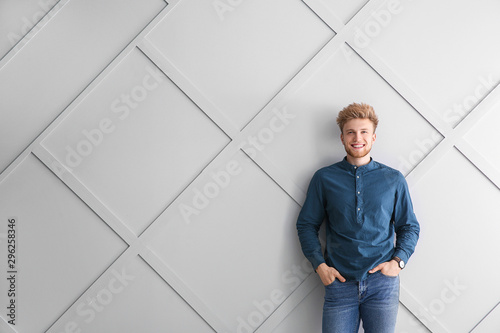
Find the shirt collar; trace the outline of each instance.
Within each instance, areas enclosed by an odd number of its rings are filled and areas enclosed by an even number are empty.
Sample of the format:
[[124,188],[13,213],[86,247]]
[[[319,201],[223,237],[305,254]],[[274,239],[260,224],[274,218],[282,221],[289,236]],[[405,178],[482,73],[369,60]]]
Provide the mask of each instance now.
[[343,157],[345,158],[341,161],[341,165],[345,170],[355,172],[358,170],[358,172],[363,172],[372,170],[376,168],[376,162],[370,156],[370,161],[368,164],[361,166],[357,167],[357,166],[351,164],[347,161],[347,157]]

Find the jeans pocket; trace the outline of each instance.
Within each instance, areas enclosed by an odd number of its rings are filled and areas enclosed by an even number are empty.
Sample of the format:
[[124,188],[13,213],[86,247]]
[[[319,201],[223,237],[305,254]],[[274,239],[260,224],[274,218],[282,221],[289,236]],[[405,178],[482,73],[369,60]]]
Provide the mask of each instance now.
[[384,277],[388,278],[393,279],[397,278],[399,275],[393,276],[383,274],[380,270],[380,274]]
[[329,287],[333,285],[337,280],[336,278],[335,280],[332,281],[334,282],[329,283],[331,284],[325,285],[325,287]]

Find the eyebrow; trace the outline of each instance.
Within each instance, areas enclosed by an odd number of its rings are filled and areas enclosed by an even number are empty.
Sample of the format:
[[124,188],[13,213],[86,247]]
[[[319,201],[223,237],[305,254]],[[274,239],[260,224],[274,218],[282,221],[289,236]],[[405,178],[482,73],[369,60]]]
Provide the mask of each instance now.
[[[370,130],[367,128],[362,128],[359,130]],[[345,131],[350,131],[350,130],[354,131],[354,129],[345,129]]]

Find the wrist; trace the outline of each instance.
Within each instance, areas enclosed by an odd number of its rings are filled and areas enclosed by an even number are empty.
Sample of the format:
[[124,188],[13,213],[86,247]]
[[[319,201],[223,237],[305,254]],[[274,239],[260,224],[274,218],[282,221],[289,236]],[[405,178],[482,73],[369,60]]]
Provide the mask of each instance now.
[[405,265],[405,262],[400,258],[396,256],[394,256],[391,260],[391,261],[395,261],[395,262],[400,269],[404,269]]
[[326,263],[322,263],[319,265],[318,266],[315,271],[318,273],[320,272],[318,271],[322,271],[326,269],[327,267],[328,269],[328,265]]

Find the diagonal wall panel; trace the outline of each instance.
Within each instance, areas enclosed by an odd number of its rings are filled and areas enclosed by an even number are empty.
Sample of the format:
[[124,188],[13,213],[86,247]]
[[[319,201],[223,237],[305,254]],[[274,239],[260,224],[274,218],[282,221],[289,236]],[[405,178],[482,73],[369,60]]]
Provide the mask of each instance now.
[[151,241],[150,247],[210,308],[216,315],[223,319],[231,331],[246,330],[249,326],[253,330],[260,326],[264,321],[310,273],[310,266],[303,259],[294,236],[296,227],[289,221],[297,216],[297,204],[270,179],[242,152],[238,152],[234,157],[215,167],[201,182],[201,187],[196,186],[189,189],[191,200],[172,205],[165,214],[171,218],[160,217],[158,222],[165,225]]
[[496,169],[497,173],[500,173],[500,155],[497,150],[492,150],[490,143],[494,142],[494,135],[497,131],[497,127],[500,122],[500,105],[491,110],[471,128],[469,132],[464,137],[465,140],[470,143],[481,156],[489,162]]
[[[345,2],[320,0],[288,1],[197,0],[99,1],[62,0],[56,4],[51,0],[16,2],[7,0],[0,2],[0,51],[10,49],[9,32],[24,38],[0,61],[0,214],[0,274],[7,272],[7,219],[18,217],[19,272],[17,325],[9,325],[6,311],[0,312],[0,330],[7,333],[60,332],[320,332],[323,286],[300,251],[294,224],[310,177],[317,168],[337,161],[344,156],[335,119],[337,110],[354,101],[372,103],[381,118],[372,157],[402,171],[407,177],[422,232],[416,252],[401,275],[401,294],[397,333],[497,332],[498,326],[498,268],[490,262],[498,250],[499,155],[494,143],[499,97],[498,45],[494,43],[499,3],[492,0],[447,2],[378,0]],[[9,298],[2,292],[0,308],[5,308]],[[1,278],[2,291],[8,281]]]
[[230,118],[239,129],[243,128],[267,103],[333,35],[332,31],[314,15],[299,1],[254,1],[248,2],[234,1],[223,6],[219,1],[187,0],[180,3],[146,38],[155,45],[161,53],[225,114]]
[[42,145],[52,153],[65,168],[77,178],[129,227],[138,236],[173,200],[229,141],[226,135],[209,119],[152,63],[138,50],[134,48],[85,99],[81,101],[57,127],[42,141]]
[[349,1],[349,2],[338,0],[305,0],[304,2],[314,10],[321,13],[321,18],[335,30],[340,30],[342,25],[347,23],[368,1],[364,0]]
[[[17,218],[16,246],[15,260],[17,267],[17,319],[14,326],[19,332],[44,332],[86,288],[94,280],[125,250],[126,244],[97,216],[33,155],[29,155],[0,185],[1,217],[12,216]],[[0,284],[2,292],[0,302],[6,305],[10,300],[6,292],[10,287],[4,277]],[[3,273],[7,272],[7,245],[2,241],[1,255],[3,259],[0,266]],[[7,235],[7,224],[2,222],[0,232]]]
[[484,333],[493,332],[497,330],[500,326],[500,306],[499,308],[500,303],[495,306],[495,308],[490,312],[489,312],[487,316],[475,327],[473,329],[471,332],[478,333]]
[[[281,171],[287,173],[305,192],[311,176],[311,171],[333,163],[343,158],[345,151],[340,142],[340,131],[335,121],[336,113],[354,100],[361,100],[373,105],[380,118],[380,124],[377,130],[379,134],[371,155],[380,162],[397,167],[403,174],[407,174],[442,140],[442,136],[438,133],[395,91],[360,58],[354,53],[347,56],[339,49],[317,72],[310,76],[305,84],[279,101],[286,106],[290,119],[286,129],[270,143],[258,141],[262,148],[258,149],[279,167]],[[293,151],[286,148],[294,146]],[[400,135],[403,130],[405,135]]]
[[[451,332],[470,331],[497,302],[500,297],[500,289],[495,282],[498,278],[498,269],[488,265],[489,258],[483,253],[498,253],[500,247],[496,241],[500,235],[500,213],[497,203],[500,199],[500,191],[486,178],[463,156],[456,150],[450,150],[419,182],[413,189],[416,207],[420,207],[419,217],[422,225],[421,249],[415,255],[403,276],[405,285],[426,308],[426,312],[419,314],[421,320],[432,328],[435,321],[439,321]],[[423,285],[422,281],[430,271],[436,283]],[[484,283],[478,284],[474,282],[479,274]],[[435,261],[436,253],[447,260]],[[467,311],[467,316],[457,320],[463,311]],[[464,267],[481,267],[480,270],[464,269]],[[467,246],[475,240],[480,241],[473,246]],[[436,205],[441,209],[434,209]]]
[[430,1],[388,1],[371,15],[354,33],[353,47],[372,50],[385,61],[392,70],[403,77],[413,89],[427,101],[438,115],[451,125],[455,126],[500,80],[500,63],[498,59],[500,52],[500,45],[491,41],[492,32],[500,30],[500,24],[495,13],[500,10],[500,4],[496,1],[486,0],[477,5],[466,1],[444,1],[437,3]]
[[83,1],[75,0],[68,3],[49,21],[37,33],[34,37],[7,62],[0,62],[0,107],[2,119],[8,120],[0,122],[0,171],[5,168],[95,77],[154,17],[165,6],[165,2],[158,0],[140,1]]
[[0,3],[0,21],[2,24],[0,27],[0,60],[4,57],[7,52],[15,46],[19,46],[19,42],[29,33],[34,33],[33,28],[43,20],[48,20],[47,14],[56,4],[61,2],[57,0],[48,0],[46,1],[40,0],[18,1],[12,0],[5,0]]
[[152,333],[162,331],[209,333],[213,331],[155,272],[139,257],[137,255],[120,267],[112,269],[110,274],[99,281],[95,288],[87,292],[87,296],[77,302],[75,307],[68,314],[47,332],[64,332],[67,327],[72,327],[83,332],[137,332]]

